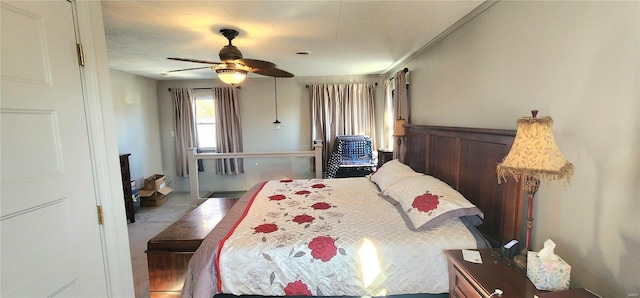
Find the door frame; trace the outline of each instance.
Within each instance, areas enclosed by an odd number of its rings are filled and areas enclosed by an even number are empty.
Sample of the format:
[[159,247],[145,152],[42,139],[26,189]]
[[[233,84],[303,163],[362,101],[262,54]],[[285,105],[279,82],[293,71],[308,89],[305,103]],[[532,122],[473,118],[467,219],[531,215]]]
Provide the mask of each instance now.
[[108,64],[101,5],[100,1],[80,1],[71,1],[74,11],[76,30],[76,38],[83,45],[85,65],[80,70],[83,88],[85,109],[89,137],[96,201],[96,205],[101,205],[103,210],[104,224],[100,226],[104,262],[106,270],[107,284],[110,297],[131,297],[135,294],[132,269],[126,216],[121,182],[114,110]]

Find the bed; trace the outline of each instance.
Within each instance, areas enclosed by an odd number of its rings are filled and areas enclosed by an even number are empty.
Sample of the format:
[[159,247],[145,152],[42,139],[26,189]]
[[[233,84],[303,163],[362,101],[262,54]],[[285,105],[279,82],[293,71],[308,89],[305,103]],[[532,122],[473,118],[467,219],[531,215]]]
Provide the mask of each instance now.
[[389,162],[367,178],[320,179],[267,181],[256,184],[238,201],[225,217],[204,240],[190,261],[181,297],[211,297],[217,294],[276,296],[288,295],[339,296],[372,296],[448,292],[447,262],[442,252],[448,249],[473,248],[498,245],[512,239],[519,239],[522,207],[522,184],[514,181],[498,185],[495,171],[496,165],[509,151],[516,131],[503,130],[407,125],[406,153],[403,164],[396,161]]

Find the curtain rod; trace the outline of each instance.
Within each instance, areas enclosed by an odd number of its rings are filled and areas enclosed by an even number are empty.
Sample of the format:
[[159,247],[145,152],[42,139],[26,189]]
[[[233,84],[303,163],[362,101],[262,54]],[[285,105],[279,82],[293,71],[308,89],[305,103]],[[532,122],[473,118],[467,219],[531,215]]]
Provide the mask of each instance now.
[[[192,88],[192,90],[212,90],[212,88],[210,87],[200,87],[196,88]],[[241,89],[241,86],[236,86],[236,88]],[[172,88],[168,88],[168,91],[172,91]]]
[[[403,69],[404,73],[405,73],[409,72],[409,69],[407,68],[405,68]],[[392,77],[389,79],[390,81],[394,79],[396,77]]]
[[[407,68],[405,68],[403,69],[404,73],[410,72],[409,71],[409,69]],[[308,88],[311,86],[309,85],[305,85],[306,88]],[[388,80],[392,80],[395,78],[393,77]],[[379,84],[376,82],[375,85],[376,86]]]
[[[305,88],[309,88],[311,86],[309,85],[305,85]],[[379,84],[376,82],[373,84],[376,86]]]

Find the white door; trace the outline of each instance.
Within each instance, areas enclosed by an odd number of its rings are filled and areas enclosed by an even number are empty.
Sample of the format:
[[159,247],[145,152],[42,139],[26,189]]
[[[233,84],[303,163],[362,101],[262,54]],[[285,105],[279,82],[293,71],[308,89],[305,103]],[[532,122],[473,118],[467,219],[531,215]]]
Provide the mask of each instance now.
[[1,1],[1,54],[0,149],[1,159],[0,188],[0,242],[1,268],[0,297],[108,297],[106,272],[96,207],[96,195],[82,85],[77,55],[73,9],[69,1]]

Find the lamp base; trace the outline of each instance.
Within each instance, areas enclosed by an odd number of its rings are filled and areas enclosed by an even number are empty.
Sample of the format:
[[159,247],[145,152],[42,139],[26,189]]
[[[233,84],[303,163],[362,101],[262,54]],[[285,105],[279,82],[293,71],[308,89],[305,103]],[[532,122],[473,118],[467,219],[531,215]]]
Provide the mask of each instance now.
[[528,251],[527,249],[523,249],[520,254],[517,255],[513,257],[513,263],[518,269],[526,271],[527,265],[527,257]]

